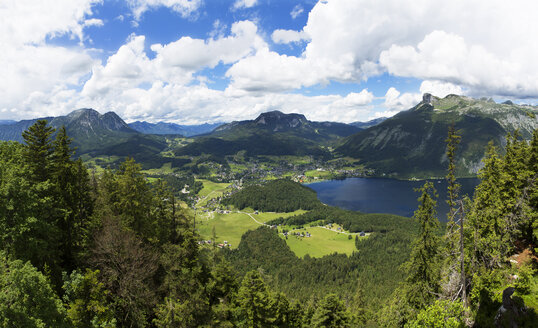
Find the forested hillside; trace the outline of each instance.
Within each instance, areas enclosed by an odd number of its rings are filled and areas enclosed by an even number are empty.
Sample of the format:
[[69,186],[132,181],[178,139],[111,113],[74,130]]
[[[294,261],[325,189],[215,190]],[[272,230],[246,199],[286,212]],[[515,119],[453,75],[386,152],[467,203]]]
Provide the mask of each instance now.
[[45,121],[38,121],[23,134],[25,143],[0,142],[0,327],[349,327],[372,326],[395,327],[455,327],[470,326],[533,327],[537,321],[538,293],[536,262],[538,231],[538,132],[534,132],[531,142],[522,141],[517,134],[508,135],[505,155],[490,143],[479,177],[481,181],[472,200],[460,198],[455,177],[455,156],[460,137],[457,130],[450,129],[447,145],[450,214],[446,227],[440,227],[436,217],[436,189],[428,182],[421,188],[417,211],[412,219],[386,215],[363,214],[320,205],[313,191],[289,181],[278,180],[265,185],[248,187],[230,198],[245,199],[243,206],[266,205],[266,210],[285,205],[289,210],[308,209],[307,213],[274,222],[298,225],[335,222],[352,231],[367,231],[367,238],[356,240],[357,251],[350,256],[335,254],[319,258],[297,258],[276,231],[265,227],[245,233],[236,251],[201,245],[189,210],[179,206],[176,194],[162,179],[153,178],[151,184],[133,159],[127,159],[115,170],[108,169],[100,174],[89,172],[81,160],[73,160],[71,140],[63,127],[55,133]]
[[[23,134],[26,143],[0,142],[0,320],[0,327],[279,327],[302,327],[305,319],[314,327],[335,321],[350,326],[359,322],[359,317],[350,311],[336,295],[330,293],[308,307],[288,300],[288,296],[267,287],[261,274],[255,270],[241,276],[236,273],[218,250],[200,247],[191,216],[177,205],[174,194],[162,179],[150,184],[141,172],[141,166],[131,159],[127,160],[116,170],[105,170],[101,175],[89,174],[83,163],[72,159],[71,140],[62,127],[52,140],[53,129],[44,121],[38,121]],[[338,312],[337,316],[325,317],[329,312]]]
[[312,189],[287,179],[280,179],[267,182],[266,184],[260,186],[256,185],[246,187],[242,190],[223,200],[223,204],[228,205],[233,205],[241,210],[248,207],[258,210],[269,212],[290,212],[301,209],[308,210],[321,206],[316,194]]
[[400,177],[417,177],[424,178],[443,175],[448,164],[445,149],[446,132],[453,123],[462,138],[456,153],[456,174],[461,177],[474,176],[482,166],[482,160],[486,146],[491,140],[504,153],[504,136],[517,130],[525,140],[531,140],[533,131],[538,127],[538,108],[534,106],[526,106],[509,103],[496,104],[492,99],[475,99],[463,96],[449,95],[444,98],[438,98],[425,93],[424,100],[409,110],[400,113],[376,125],[344,139],[341,145],[335,149],[337,153],[356,158],[360,158],[361,162],[376,170],[377,175]]

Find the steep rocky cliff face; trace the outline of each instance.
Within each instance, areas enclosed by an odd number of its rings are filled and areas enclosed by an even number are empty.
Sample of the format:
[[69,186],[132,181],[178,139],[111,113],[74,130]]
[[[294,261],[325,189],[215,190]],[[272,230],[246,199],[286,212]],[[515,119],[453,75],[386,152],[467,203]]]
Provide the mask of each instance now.
[[492,141],[502,149],[505,143],[505,134],[519,130],[523,138],[529,139],[534,129],[538,128],[538,108],[507,103],[499,104],[487,99],[476,99],[454,95],[450,95],[442,99],[425,95],[424,100],[410,110],[402,112],[379,124],[346,138],[336,151],[345,156],[359,158],[368,166],[375,169],[380,174],[404,177],[415,177],[443,176],[446,169],[445,142],[449,125],[454,124],[462,138],[457,152],[458,176],[472,176],[479,170],[487,142]]

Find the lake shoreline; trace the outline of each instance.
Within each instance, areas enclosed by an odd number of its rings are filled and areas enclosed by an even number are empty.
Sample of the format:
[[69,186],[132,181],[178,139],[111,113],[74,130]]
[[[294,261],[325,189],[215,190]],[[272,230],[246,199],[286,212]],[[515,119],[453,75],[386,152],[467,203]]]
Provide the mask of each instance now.
[[[344,209],[368,213],[388,213],[407,217],[411,217],[418,206],[419,193],[414,190],[422,186],[424,181],[433,181],[438,194],[437,203],[437,216],[441,222],[445,221],[449,209],[446,203],[447,193],[447,183],[446,179],[410,180],[401,180],[383,177],[353,177],[340,180],[329,180],[307,183],[303,184],[317,192],[318,198],[322,203]],[[457,181],[463,186],[460,195],[467,195],[471,197],[479,182],[478,178],[462,178]]]

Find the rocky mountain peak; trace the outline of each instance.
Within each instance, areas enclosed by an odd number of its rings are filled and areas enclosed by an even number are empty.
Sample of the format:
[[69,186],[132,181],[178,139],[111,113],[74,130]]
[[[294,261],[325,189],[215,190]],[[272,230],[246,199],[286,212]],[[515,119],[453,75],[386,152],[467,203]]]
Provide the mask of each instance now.
[[433,98],[432,94],[428,93],[424,93],[423,96],[423,103],[430,104],[432,103]]
[[301,114],[286,114],[279,111],[272,111],[260,114],[253,122],[257,125],[264,125],[276,131],[290,128],[294,128],[302,125],[308,122],[305,116]]

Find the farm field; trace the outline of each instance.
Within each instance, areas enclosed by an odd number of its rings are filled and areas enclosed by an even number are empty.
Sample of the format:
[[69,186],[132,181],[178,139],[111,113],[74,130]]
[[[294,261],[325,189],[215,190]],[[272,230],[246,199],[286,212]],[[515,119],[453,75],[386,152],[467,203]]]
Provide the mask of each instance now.
[[[241,237],[246,231],[256,229],[263,223],[281,217],[287,217],[304,213],[305,211],[301,210],[289,213],[262,212],[256,215],[250,208],[239,212],[234,211],[231,213],[225,214],[214,212],[204,213],[198,213],[196,223],[198,231],[203,240],[210,240],[215,229],[217,244],[226,241],[231,244],[231,248],[236,248],[239,244]],[[302,258],[307,254],[313,257],[320,257],[334,253],[352,254],[355,249],[355,233],[350,240],[349,235],[319,227],[304,227],[306,228],[295,230],[290,230],[290,232],[308,232],[313,236],[309,237],[297,237],[290,235],[286,241],[290,248],[297,256]],[[283,228],[288,228],[282,226],[279,230],[279,234],[281,238],[285,238],[281,233]]]
[[[286,217],[304,213],[304,211],[299,211],[287,213],[262,213],[255,215],[251,209],[246,209],[240,212],[235,211],[231,213],[225,214],[214,212],[197,214],[196,218],[197,229],[202,239],[207,240],[212,239],[213,229],[214,226],[217,237],[217,244],[226,241],[232,245],[231,248],[236,248],[239,244],[241,237],[246,231],[256,229],[263,223],[269,220],[280,217]],[[258,222],[253,219],[254,217]]]
[[218,183],[207,180],[201,179],[200,180],[203,184],[203,188],[197,195],[202,199],[198,202],[197,206],[202,206],[206,204],[208,200],[221,196],[230,184],[231,183]]
[[[355,244],[355,238],[356,234],[351,234],[352,238],[350,240],[348,234],[339,233],[320,227],[306,227],[303,229],[295,230],[291,230],[286,241],[291,250],[299,257],[303,258],[307,253],[312,257],[320,257],[334,253],[343,253],[349,255],[356,251]],[[293,232],[311,233],[311,237],[297,237],[290,234]],[[278,234],[281,238],[285,238],[282,234]],[[366,237],[358,237],[362,239]]]

